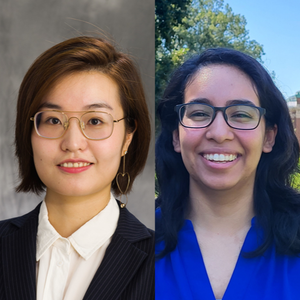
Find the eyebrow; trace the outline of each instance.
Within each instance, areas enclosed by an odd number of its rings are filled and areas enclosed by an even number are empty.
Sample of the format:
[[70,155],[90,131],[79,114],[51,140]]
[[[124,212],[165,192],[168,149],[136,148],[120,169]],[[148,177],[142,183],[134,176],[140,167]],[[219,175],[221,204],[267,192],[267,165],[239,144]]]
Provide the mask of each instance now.
[[[88,110],[98,108],[106,108],[110,110],[114,110],[113,109],[109,104],[100,102],[102,103],[95,103],[87,105],[83,107],[83,110]],[[63,110],[61,106],[56,104],[54,104],[50,102],[45,102],[40,106],[40,110],[42,108],[54,109],[59,110]]]
[[[248,105],[256,106],[252,101],[245,99],[233,99],[235,100],[230,100],[226,101],[226,106],[233,105],[237,104]],[[213,106],[214,106],[211,100],[210,100],[206,98],[195,98],[197,99],[193,99],[187,103],[194,103],[207,104]]]
[[96,103],[84,106],[84,109],[88,109],[101,108],[106,108],[110,110],[114,110],[113,109],[109,104],[101,102],[102,103]]
[[208,104],[213,106],[212,102],[208,99],[206,98],[195,98],[197,99],[193,99],[187,103],[197,103],[204,104]]
[[226,105],[241,104],[247,105],[251,105],[256,106],[252,101],[245,99],[238,99],[234,100],[230,100],[226,102]]
[[52,103],[46,102],[47,103],[43,103],[39,108],[39,109],[43,108],[54,109],[60,110],[63,108],[60,106]]

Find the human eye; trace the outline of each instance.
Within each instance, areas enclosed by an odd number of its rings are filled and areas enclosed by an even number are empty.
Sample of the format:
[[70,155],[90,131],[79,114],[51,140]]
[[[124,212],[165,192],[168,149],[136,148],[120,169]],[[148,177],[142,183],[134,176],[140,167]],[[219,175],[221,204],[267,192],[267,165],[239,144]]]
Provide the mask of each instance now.
[[236,112],[230,116],[231,118],[242,119],[251,119],[254,117],[248,114],[249,113],[244,112],[240,111],[242,112]]
[[93,113],[88,113],[85,115],[83,120],[86,125],[92,127],[99,128],[97,127],[102,127],[108,123],[109,121],[108,115],[105,114],[100,112],[91,112]]
[[228,113],[227,111],[228,118],[237,122],[247,122],[257,118],[257,115],[255,107],[247,106],[237,106],[235,107],[230,107]]
[[52,125],[60,125],[61,123],[61,122],[58,118],[52,117],[53,118],[48,118],[46,123],[48,123]]
[[62,118],[57,115],[46,112],[44,113],[42,113],[41,116],[40,123],[44,125],[62,125]]
[[102,120],[99,118],[92,118],[88,120],[87,124],[90,125],[95,126],[99,126],[103,124],[103,120]]
[[208,118],[211,118],[211,112],[207,109],[203,107],[195,106],[193,108],[193,106],[189,108],[188,108],[186,112],[186,117],[195,121],[202,120],[204,120]]

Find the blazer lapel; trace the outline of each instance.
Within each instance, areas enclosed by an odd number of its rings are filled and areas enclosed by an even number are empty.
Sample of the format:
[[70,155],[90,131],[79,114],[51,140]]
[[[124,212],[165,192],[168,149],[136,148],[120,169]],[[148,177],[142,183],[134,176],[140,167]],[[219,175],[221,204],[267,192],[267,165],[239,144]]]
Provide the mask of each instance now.
[[27,300],[36,299],[36,240],[38,221],[38,216],[40,204],[35,210],[23,217],[12,219],[12,224],[18,228],[11,234],[1,238],[1,242],[3,273],[3,278],[6,291],[6,300]]
[[107,250],[103,260],[92,281],[85,295],[84,300],[99,299],[105,300],[106,299],[117,299],[124,290],[148,254],[146,253],[134,245],[134,243],[150,237],[150,235],[145,226],[138,221],[126,208],[120,209],[120,217],[116,231]]

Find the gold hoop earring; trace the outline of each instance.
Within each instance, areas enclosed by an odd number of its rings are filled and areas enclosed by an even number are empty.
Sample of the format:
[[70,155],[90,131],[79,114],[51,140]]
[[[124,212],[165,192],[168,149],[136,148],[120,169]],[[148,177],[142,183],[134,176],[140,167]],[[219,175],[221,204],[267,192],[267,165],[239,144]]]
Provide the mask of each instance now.
[[[130,176],[128,172],[125,172],[125,157],[127,153],[127,151],[126,151],[123,157],[123,172],[121,173],[117,173],[116,178],[116,183],[121,194],[121,200],[123,196],[126,196],[126,202],[124,203],[121,202],[121,208],[123,208],[127,205],[128,201],[127,191],[129,187],[130,181]],[[119,179],[120,175],[123,179],[125,175],[127,178],[127,183],[125,191],[122,191],[122,190],[119,183]]]

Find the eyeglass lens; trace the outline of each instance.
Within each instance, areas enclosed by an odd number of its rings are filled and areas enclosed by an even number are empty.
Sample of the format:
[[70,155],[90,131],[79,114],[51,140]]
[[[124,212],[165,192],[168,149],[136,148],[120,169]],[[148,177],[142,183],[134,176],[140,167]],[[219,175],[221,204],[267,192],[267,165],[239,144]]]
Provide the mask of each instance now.
[[[68,118],[64,113],[56,111],[43,111],[35,114],[35,127],[38,134],[43,137],[48,138],[57,138],[61,137],[68,128],[69,122],[73,117]],[[103,139],[107,138],[112,134],[113,128],[113,120],[112,115],[101,112],[87,112],[81,116],[80,121],[80,126],[86,137],[93,139]]]
[[[235,106],[230,106],[225,109],[224,117],[227,124],[233,128],[240,129],[254,129],[259,124],[260,118],[260,113],[258,109],[254,106],[242,105],[233,105]],[[203,104],[194,103],[196,104],[189,104],[185,106],[182,106],[179,114],[180,116],[180,120],[183,126],[198,128],[206,127],[211,123],[215,115],[213,107]]]

